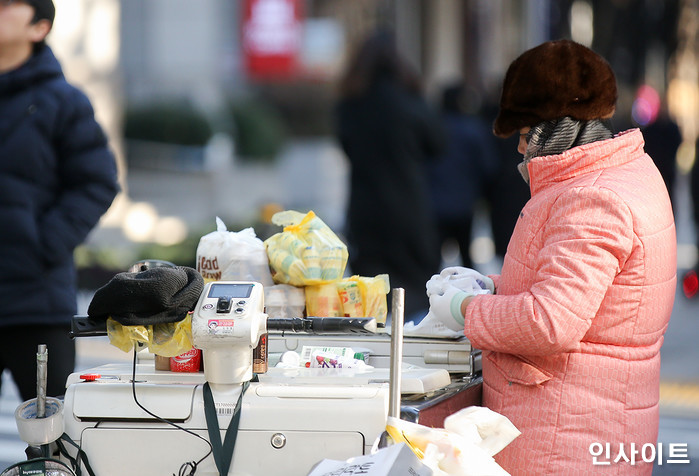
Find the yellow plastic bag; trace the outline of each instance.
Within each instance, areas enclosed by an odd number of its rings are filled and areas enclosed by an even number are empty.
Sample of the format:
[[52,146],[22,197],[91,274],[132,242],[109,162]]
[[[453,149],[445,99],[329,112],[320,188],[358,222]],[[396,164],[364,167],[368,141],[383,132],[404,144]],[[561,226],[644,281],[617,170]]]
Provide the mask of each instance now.
[[355,275],[339,281],[336,285],[342,308],[342,315],[345,317],[374,317],[378,324],[385,324],[387,315],[387,295],[390,291],[389,276],[386,274],[382,274],[375,277],[366,277]]
[[308,316],[327,317],[343,317],[342,307],[338,293],[336,283],[306,286],[304,289],[305,293],[306,313]]
[[274,214],[272,222],[283,227],[283,231],[272,236],[264,242],[267,252],[275,283],[288,284],[299,286],[326,284],[341,279],[345,269],[348,257],[347,247],[327,225],[311,210],[305,215],[292,209]]
[[334,317],[374,317],[378,324],[385,324],[387,315],[387,295],[390,290],[389,278],[387,274],[382,274],[375,277],[365,277],[356,275],[329,284],[308,286],[305,287],[306,307],[307,316]]
[[389,274],[382,274],[372,277],[353,276],[347,279],[357,282],[361,296],[363,307],[363,317],[375,317],[377,324],[385,324],[387,316],[387,295],[390,290]]
[[178,322],[143,326],[125,326],[111,318],[107,318],[107,332],[111,344],[125,352],[129,352],[140,343],[146,344],[152,353],[166,357],[174,357],[192,349],[191,320],[191,311],[184,319]]

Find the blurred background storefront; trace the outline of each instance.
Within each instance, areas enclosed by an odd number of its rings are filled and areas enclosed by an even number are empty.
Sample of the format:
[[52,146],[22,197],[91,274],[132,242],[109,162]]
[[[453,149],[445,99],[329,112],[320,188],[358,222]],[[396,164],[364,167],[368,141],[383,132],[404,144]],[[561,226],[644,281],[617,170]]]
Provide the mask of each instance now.
[[[645,125],[659,117],[667,117],[679,124],[683,141],[676,158],[680,181],[693,162],[697,129],[697,28],[698,0],[197,0],[56,0],[57,16],[50,43],[65,66],[66,76],[87,92],[119,158],[123,192],[84,249],[86,263],[105,253],[93,251],[102,243],[121,256],[113,257],[116,266],[133,258],[133,243],[171,246],[194,240],[214,228],[214,216],[221,216],[232,229],[258,223],[269,202],[284,208],[313,209],[335,229],[342,231],[348,167],[333,139],[333,107],[338,77],[353,46],[372,30],[385,25],[395,32],[400,49],[422,76],[428,98],[435,104],[442,87],[457,80],[466,83],[485,118],[491,122],[505,68],[521,51],[547,40],[566,37],[590,46],[609,60],[617,75],[620,94],[615,126],[618,130]],[[696,246],[681,251],[688,266],[696,262]],[[642,85],[649,87],[650,96],[638,94]]]

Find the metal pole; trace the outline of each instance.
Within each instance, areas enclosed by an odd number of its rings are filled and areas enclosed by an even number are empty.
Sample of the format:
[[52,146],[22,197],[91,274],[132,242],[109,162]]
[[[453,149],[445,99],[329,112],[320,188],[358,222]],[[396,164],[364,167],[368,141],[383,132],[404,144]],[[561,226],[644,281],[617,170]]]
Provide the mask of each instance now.
[[394,288],[392,291],[392,312],[391,335],[390,374],[389,372],[390,387],[389,404],[388,417],[400,418],[401,382],[402,347],[403,339],[404,311],[404,301],[405,291],[401,288]]
[[45,416],[46,393],[47,379],[47,367],[48,353],[46,344],[38,344],[37,359],[37,418],[44,418]]

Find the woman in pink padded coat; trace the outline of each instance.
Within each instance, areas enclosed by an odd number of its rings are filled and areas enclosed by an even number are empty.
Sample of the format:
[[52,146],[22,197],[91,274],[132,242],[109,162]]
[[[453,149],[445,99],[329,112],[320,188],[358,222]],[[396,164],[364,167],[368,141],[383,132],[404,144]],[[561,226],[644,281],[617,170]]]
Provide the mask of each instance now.
[[615,77],[607,62],[588,48],[569,40],[549,41],[524,53],[508,67],[494,130],[499,137],[520,133],[519,151],[524,157],[519,170],[530,186],[531,198],[523,209],[508,246],[501,275],[492,277],[497,293],[471,296],[453,287],[430,297],[431,311],[449,327],[462,329],[475,348],[483,349],[483,405],[508,417],[523,434],[494,457],[512,475],[650,475],[657,456],[660,350],[671,313],[676,288],[676,242],[673,215],[666,187],[651,158],[644,151],[642,133],[636,129],[613,135],[607,121],[613,115],[617,95]]

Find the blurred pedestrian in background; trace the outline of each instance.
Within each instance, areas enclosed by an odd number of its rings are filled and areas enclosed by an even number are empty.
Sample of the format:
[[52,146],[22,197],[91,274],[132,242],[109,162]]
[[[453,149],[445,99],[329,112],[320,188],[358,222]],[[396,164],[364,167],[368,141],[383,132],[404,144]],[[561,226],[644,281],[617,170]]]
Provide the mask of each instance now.
[[[489,185],[485,193],[489,204],[489,215],[495,254],[501,265],[507,250],[509,241],[522,209],[530,197],[529,186],[522,179],[517,167],[521,160],[521,156],[517,151],[518,137],[514,136],[495,140],[495,148],[497,168],[494,179]],[[489,100],[486,105],[486,116],[491,124],[495,119],[499,111],[498,101]]]
[[643,85],[638,88],[632,107],[632,120],[642,130],[645,143],[644,149],[653,160],[658,168],[664,180],[672,201],[676,174],[676,160],[677,152],[682,142],[682,136],[679,127],[670,116],[665,103],[655,89],[648,85]]
[[399,54],[392,34],[383,30],[369,36],[352,57],[340,83],[340,99],[336,109],[338,140],[350,163],[351,177],[346,229],[349,253],[349,266],[352,273],[367,276],[389,273],[391,287],[405,288],[405,321],[423,318],[428,308],[424,282],[439,269],[441,256],[424,173],[424,163],[443,151],[444,135],[438,115],[429,108],[422,96],[420,78]]
[[55,11],[52,0],[0,0],[0,191],[0,221],[5,225],[0,237],[0,374],[5,368],[10,371],[23,400],[36,397],[36,356],[38,344],[48,344],[47,395],[57,396],[64,395],[66,378],[75,369],[75,344],[69,337],[70,319],[76,312],[76,277],[73,259],[73,251],[86,237],[110,205],[118,190],[115,159],[107,147],[106,137],[94,118],[92,107],[86,96],[66,82],[59,64],[44,40],[52,27]]
[[644,152],[642,131],[634,128],[613,136],[609,120],[616,109],[617,91],[615,76],[608,63],[589,48],[568,40],[549,41],[522,54],[507,68],[494,133],[503,138],[519,132],[520,173],[532,191],[513,232],[500,275],[493,276],[495,294],[470,294],[450,285],[430,295],[430,313],[454,331],[463,331],[474,347],[483,350],[483,405],[508,417],[523,434],[494,457],[510,474],[563,475],[600,473],[595,461],[611,464],[612,474],[652,474],[653,462],[617,458],[621,451],[657,444],[659,419],[660,351],[672,310],[676,288],[676,236],[671,204],[664,181],[652,159]]
[[459,83],[445,87],[442,94],[441,103],[442,116],[447,137],[447,145],[445,153],[436,160],[427,163],[426,169],[430,187],[431,201],[436,221],[440,248],[440,253],[449,242],[457,244],[462,266],[472,267],[470,251],[474,213],[498,170],[498,163],[490,127],[479,115],[479,102],[475,92]]

